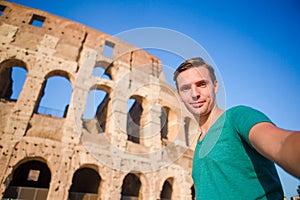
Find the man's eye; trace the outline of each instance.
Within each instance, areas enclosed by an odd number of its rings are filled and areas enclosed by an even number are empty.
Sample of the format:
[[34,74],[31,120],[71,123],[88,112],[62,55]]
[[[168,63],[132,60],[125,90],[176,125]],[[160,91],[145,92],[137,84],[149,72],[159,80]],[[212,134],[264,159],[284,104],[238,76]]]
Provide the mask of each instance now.
[[188,86],[183,86],[182,88],[181,86],[181,91],[187,91],[191,88]]
[[207,83],[205,82],[201,82],[196,85],[199,87],[206,87],[207,85]]

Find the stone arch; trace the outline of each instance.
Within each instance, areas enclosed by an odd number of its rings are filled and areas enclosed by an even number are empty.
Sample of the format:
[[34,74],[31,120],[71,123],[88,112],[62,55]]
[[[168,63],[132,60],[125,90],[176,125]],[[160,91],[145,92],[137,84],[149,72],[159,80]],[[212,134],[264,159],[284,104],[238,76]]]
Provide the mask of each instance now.
[[74,78],[72,74],[71,73],[64,70],[59,70],[55,69],[57,70],[53,70],[47,73],[44,78],[45,80],[51,77],[56,76],[60,76],[66,78],[71,84],[72,86],[74,83]]
[[189,115],[185,115],[183,118],[183,133],[184,135],[183,140],[185,141],[185,145],[190,148],[193,149],[194,149],[198,139],[197,135],[198,137],[199,126],[196,120]]
[[143,124],[142,125],[143,109],[144,111],[143,104],[144,98],[138,95],[133,95],[129,98],[128,102],[127,121],[127,127],[126,129],[128,137],[128,140],[133,142],[136,143],[140,143],[140,137]]
[[166,106],[165,106],[161,107],[160,123],[161,127],[161,137],[162,141],[164,139],[168,139],[169,123],[169,116],[170,108]]
[[27,70],[28,72],[28,67],[26,63],[24,61],[17,59],[7,59],[3,61],[0,64],[0,73],[4,70],[13,66],[18,66],[23,68]]
[[45,80],[43,83],[36,103],[34,112],[40,114],[44,114],[53,116],[58,117],[65,118],[67,114],[69,105],[71,99],[72,93],[72,85],[70,80],[71,76],[68,72],[60,70],[55,70],[50,72],[45,76]]
[[162,141],[164,140],[173,141],[178,137],[179,133],[179,128],[178,121],[179,117],[177,112],[170,106],[166,104],[161,104],[161,113],[160,117],[161,133],[161,137]]
[[171,200],[172,196],[173,187],[173,183],[174,179],[173,178],[169,178],[165,180],[161,190],[160,197],[161,200]]
[[153,186],[150,184],[148,178],[149,180],[149,176],[147,176],[148,174],[146,175],[142,173],[139,173],[139,177],[141,184],[140,193],[140,197],[141,195],[142,199],[147,198],[143,195],[149,193],[154,186]]
[[186,176],[185,178],[187,186],[188,188],[189,186],[189,192],[190,190],[189,194],[191,195],[191,200],[195,200],[196,199],[195,194],[195,189],[193,180],[191,176]]
[[112,80],[111,70],[110,70],[112,66],[112,63],[110,63],[102,60],[97,62],[93,69],[92,75],[95,76],[106,79],[111,80]]
[[69,193],[69,198],[67,199],[73,200],[78,199],[91,198],[89,197],[96,198],[98,195],[98,193],[101,180],[101,176],[99,175],[98,171],[93,168],[95,167],[86,166],[84,166],[75,171],[75,172],[72,179],[72,185],[70,186]]
[[189,134],[190,135],[191,119],[189,117],[185,117],[184,120],[184,128],[185,142],[186,146],[189,146],[190,144]]
[[105,132],[106,130],[107,118],[111,105],[111,96],[110,98],[111,92],[111,88],[105,85],[96,85],[92,87],[91,88],[88,94],[88,98],[87,98],[85,107],[84,112],[82,116],[83,124],[84,122],[84,127],[91,132],[94,132],[94,130],[97,130],[98,134],[100,132]]
[[23,160],[17,164],[12,174],[12,178],[9,184],[4,193],[3,198],[30,199],[36,200],[40,200],[47,199],[48,192],[50,184],[51,178],[51,172],[49,168],[44,159],[38,158],[28,158]]
[[140,176],[135,173],[129,173],[124,177],[123,181],[121,195],[121,200],[131,199],[132,200],[139,199],[139,198],[141,195],[140,191],[141,187],[141,182],[139,177]]
[[27,66],[23,61],[16,59],[8,59],[0,63],[0,98],[2,98],[8,100],[16,101],[18,98],[20,93],[21,93],[23,86],[25,82],[26,76],[28,72]]
[[191,191],[189,187],[191,186],[190,181],[193,179],[188,179],[190,178],[186,176],[182,176],[182,169],[178,169],[180,168],[176,169],[171,169],[161,170],[158,175],[159,179],[156,181],[158,182],[157,186],[159,191],[162,191],[165,183],[166,181],[170,182],[166,184],[172,184],[172,198],[170,199],[175,199],[179,196],[184,194],[185,195],[190,194],[190,192],[186,193],[187,190]]

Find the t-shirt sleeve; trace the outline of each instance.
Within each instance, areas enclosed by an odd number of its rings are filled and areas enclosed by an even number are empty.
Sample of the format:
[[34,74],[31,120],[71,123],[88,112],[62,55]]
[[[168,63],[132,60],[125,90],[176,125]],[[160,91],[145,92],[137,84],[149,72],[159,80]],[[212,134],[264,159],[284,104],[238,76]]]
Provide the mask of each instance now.
[[257,110],[247,106],[239,106],[232,108],[231,117],[232,126],[233,126],[241,137],[250,144],[249,138],[248,136],[251,128],[255,125],[262,122],[268,122],[272,123],[272,121],[263,113]]

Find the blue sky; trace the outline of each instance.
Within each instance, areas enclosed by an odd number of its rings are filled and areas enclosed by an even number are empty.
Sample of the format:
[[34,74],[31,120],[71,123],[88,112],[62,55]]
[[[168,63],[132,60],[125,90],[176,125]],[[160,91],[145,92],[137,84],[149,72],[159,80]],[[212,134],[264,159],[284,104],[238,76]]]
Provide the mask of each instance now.
[[[188,37],[203,47],[209,55],[218,69],[223,80],[226,96],[226,107],[242,104],[251,106],[264,112],[279,126],[286,129],[300,130],[300,108],[299,104],[300,98],[300,2],[296,0],[264,0],[242,1],[238,0],[220,1],[213,0],[207,1],[202,0],[196,1],[180,1],[146,0],[134,1],[108,0],[102,1],[98,0],[80,1],[71,0],[57,1],[23,0],[8,0],[13,2],[42,10],[83,24],[112,35],[119,35],[125,31],[146,27],[159,27],[180,33]],[[300,184],[298,180],[288,175],[279,169],[280,176],[283,183],[286,196],[296,195],[297,184]],[[160,53],[163,64],[173,69],[180,63],[176,56]]]

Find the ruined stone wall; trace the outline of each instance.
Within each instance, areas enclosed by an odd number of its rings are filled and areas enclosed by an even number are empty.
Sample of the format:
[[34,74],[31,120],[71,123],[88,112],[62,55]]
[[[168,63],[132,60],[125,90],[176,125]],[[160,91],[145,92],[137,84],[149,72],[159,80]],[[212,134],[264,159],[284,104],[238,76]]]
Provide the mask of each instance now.
[[[178,101],[175,90],[169,86],[163,79],[161,63],[158,58],[125,42],[106,34],[83,25],[45,12],[0,0],[0,91],[1,96],[0,107],[0,181],[0,198],[5,195],[9,187],[16,186],[17,169],[34,160],[46,164],[51,176],[44,198],[51,199],[70,199],[70,191],[78,184],[74,178],[75,174],[82,169],[91,169],[99,175],[100,181],[95,195],[97,199],[119,199],[128,195],[125,182],[126,176],[130,174],[139,180],[138,194],[130,199],[159,199],[163,196],[170,199],[192,199],[191,163],[193,152],[191,145],[197,126],[191,122],[187,128],[189,136],[184,130],[184,119],[192,118],[182,107]],[[44,114],[38,112],[39,104],[44,95],[44,90],[48,79],[55,76],[63,77],[68,80],[72,88],[71,98],[64,115],[60,117]],[[7,98],[7,90],[12,90],[11,83],[6,87],[7,82],[11,81],[6,72],[15,66],[21,67],[27,71],[26,79],[19,96],[14,100]],[[92,90],[101,90],[107,92],[107,97],[101,106],[95,118],[86,121],[82,117],[86,106],[88,94]],[[129,98],[134,98],[142,107],[138,112],[140,116],[138,135],[132,135],[140,139],[131,141],[127,132],[128,112],[128,102]],[[168,107],[167,138],[161,138],[161,111],[163,107]],[[93,68],[101,66],[110,79],[93,76]],[[114,50],[110,56],[104,55],[104,49],[108,46]],[[43,24],[35,27],[35,20]]]

